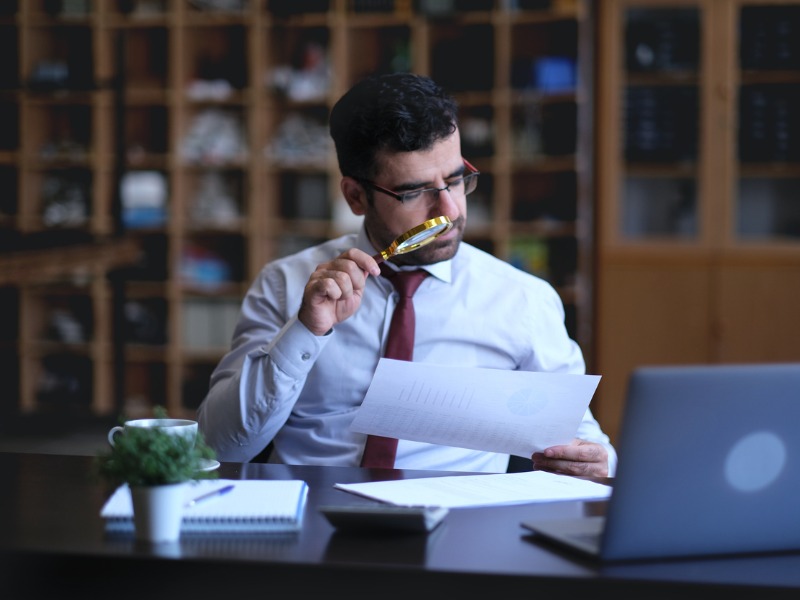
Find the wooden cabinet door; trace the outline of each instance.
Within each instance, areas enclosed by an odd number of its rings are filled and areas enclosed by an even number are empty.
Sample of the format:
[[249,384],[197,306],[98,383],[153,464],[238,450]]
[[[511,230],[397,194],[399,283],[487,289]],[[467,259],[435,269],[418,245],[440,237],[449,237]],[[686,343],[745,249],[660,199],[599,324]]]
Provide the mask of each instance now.
[[713,318],[713,296],[711,271],[707,263],[693,262],[680,264],[665,264],[657,266],[633,263],[608,265],[603,271],[598,296],[598,313],[600,317],[597,323],[597,350],[601,380],[593,405],[595,415],[611,438],[616,440],[626,390],[628,374],[637,365],[707,362],[711,353],[711,340],[708,334]]
[[727,265],[715,274],[716,311],[713,317],[713,355],[716,362],[780,362],[800,360],[800,319],[797,314],[800,301],[800,268],[795,262],[781,264],[780,260],[769,264],[753,263],[749,264]]

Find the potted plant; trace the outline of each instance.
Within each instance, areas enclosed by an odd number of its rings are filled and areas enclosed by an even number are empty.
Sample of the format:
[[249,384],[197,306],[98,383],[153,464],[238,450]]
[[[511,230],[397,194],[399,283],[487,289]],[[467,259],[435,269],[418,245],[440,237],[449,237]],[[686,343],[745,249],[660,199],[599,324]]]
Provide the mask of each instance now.
[[95,457],[95,471],[99,477],[115,487],[125,484],[129,487],[132,501],[135,535],[137,539],[154,542],[173,541],[179,539],[186,485],[197,479],[217,478],[217,472],[202,469],[207,461],[215,458],[215,452],[205,442],[201,433],[189,436],[173,433],[169,428],[157,427],[128,427],[122,435],[118,435],[113,446]]

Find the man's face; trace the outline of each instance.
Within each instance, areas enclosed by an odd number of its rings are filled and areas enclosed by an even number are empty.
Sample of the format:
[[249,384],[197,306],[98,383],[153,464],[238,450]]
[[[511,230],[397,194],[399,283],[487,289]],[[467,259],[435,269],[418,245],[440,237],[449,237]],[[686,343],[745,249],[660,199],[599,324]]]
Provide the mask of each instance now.
[[460,148],[460,138],[457,130],[451,137],[437,143],[429,151],[392,154],[384,153],[378,157],[379,171],[371,183],[397,193],[411,192],[438,187],[438,194],[427,192],[413,200],[402,202],[391,196],[373,188],[371,192],[374,201],[365,208],[365,225],[368,236],[378,251],[385,249],[400,235],[430,219],[446,215],[454,224],[450,231],[437,237],[434,241],[414,251],[392,258],[393,263],[407,265],[422,265],[431,264],[452,258],[456,253],[463,236],[466,219],[466,197],[462,192],[443,190],[450,182],[464,174],[465,170]]

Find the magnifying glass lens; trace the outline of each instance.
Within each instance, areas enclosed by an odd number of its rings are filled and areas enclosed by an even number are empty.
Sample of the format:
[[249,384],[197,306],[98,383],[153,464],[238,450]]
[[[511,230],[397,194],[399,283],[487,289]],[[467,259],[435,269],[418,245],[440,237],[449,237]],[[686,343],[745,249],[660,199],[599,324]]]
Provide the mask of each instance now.
[[412,236],[399,244],[394,254],[399,254],[407,252],[426,244],[442,233],[444,229],[448,227],[445,223],[422,231]]
[[453,225],[449,218],[445,216],[442,216],[429,220],[409,230],[397,238],[388,248],[373,257],[378,261],[387,260],[395,255],[402,254],[413,251],[431,242],[440,235],[448,231]]

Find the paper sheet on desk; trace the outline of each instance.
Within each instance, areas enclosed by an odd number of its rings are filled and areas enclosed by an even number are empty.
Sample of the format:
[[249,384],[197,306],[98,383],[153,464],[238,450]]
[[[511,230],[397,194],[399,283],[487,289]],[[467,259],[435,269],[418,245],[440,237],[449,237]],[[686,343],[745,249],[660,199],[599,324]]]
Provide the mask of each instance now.
[[334,488],[399,506],[436,506],[455,508],[495,505],[574,500],[598,500],[610,497],[612,488],[603,484],[542,471],[532,471],[519,473],[443,476],[349,484],[335,484]]
[[553,445],[569,443],[573,438],[600,380],[598,375],[545,373],[424,364],[384,358],[380,360],[365,398],[351,426],[352,431],[401,439],[517,455],[528,458],[532,453]]

